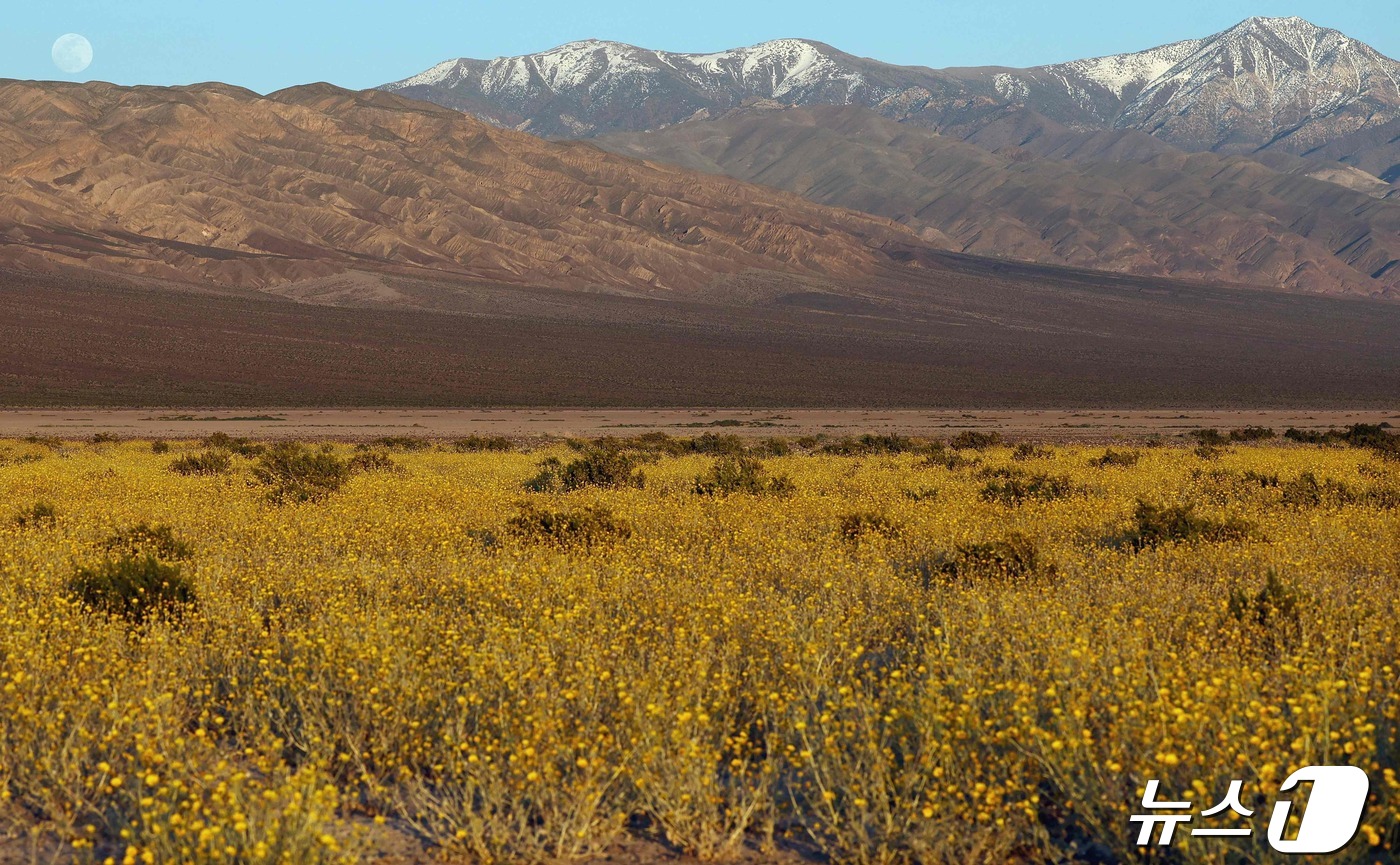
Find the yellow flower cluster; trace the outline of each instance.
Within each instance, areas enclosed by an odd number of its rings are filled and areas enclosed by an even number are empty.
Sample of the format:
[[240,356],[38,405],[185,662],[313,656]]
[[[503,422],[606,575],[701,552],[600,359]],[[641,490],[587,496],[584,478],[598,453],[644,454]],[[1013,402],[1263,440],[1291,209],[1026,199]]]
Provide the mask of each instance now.
[[[1210,808],[1237,778],[1255,815],[1250,838],[1176,837],[1181,862],[1271,862],[1265,819],[1280,782],[1302,765],[1352,763],[1372,774],[1372,798],[1358,839],[1330,862],[1378,862],[1400,845],[1400,634],[1400,465],[1352,448],[1244,446],[1205,455],[1177,446],[1144,449],[1133,460],[1101,460],[1103,448],[987,449],[958,456],[794,454],[765,460],[766,471],[792,479],[791,494],[696,495],[695,479],[714,464],[709,456],[663,457],[644,466],[646,486],[534,494],[523,487],[542,459],[568,449],[470,455],[435,447],[393,454],[399,470],[362,472],[324,500],[276,505],[252,479],[244,456],[228,475],[178,476],[167,466],[197,445],[0,443],[0,826],[48,833],[91,862],[353,862],[392,829],[489,862],[585,858],[611,847],[642,819],[670,843],[702,859],[725,860],[747,843],[814,848],[838,862],[1033,862],[1066,860],[1094,843],[1131,862],[1146,856],[1133,845],[1145,781],[1160,778],[1164,794]],[[103,541],[137,524],[166,525],[193,550],[182,566],[197,600],[184,614],[135,624],[84,606],[69,589],[74,571],[112,556]],[[557,511],[605,508],[632,531],[586,546],[536,542],[510,527],[525,505]],[[1192,518],[1248,527],[1236,536],[1145,540],[1132,534],[1139,504],[1193,505]],[[1037,474],[1060,479],[1052,495],[1009,498],[987,486]],[[13,518],[42,500],[54,506],[47,520]],[[1013,568],[995,546],[1015,539],[1021,557]]]

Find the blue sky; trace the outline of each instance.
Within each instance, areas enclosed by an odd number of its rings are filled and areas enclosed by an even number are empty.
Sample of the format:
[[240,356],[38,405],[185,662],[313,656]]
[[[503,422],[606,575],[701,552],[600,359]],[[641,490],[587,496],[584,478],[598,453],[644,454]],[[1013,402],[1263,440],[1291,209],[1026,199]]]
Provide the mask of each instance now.
[[[125,0],[9,0],[0,29],[0,78],[97,79],[126,84],[176,84],[218,80],[266,92],[295,84],[323,80],[361,89],[405,77],[453,56],[491,57],[532,52],[576,39],[596,37],[679,51],[718,50],[785,36],[815,38],[852,53],[897,63],[938,67],[991,64],[1025,66],[1138,49],[1213,33],[1253,15],[1298,15],[1345,32],[1394,57],[1400,57],[1400,34],[1395,0],[1240,0],[1172,0],[1135,4],[1097,0],[974,0],[868,0],[836,3],[790,0],[698,0],[694,2],[523,0],[507,3],[477,0]],[[85,73],[65,77],[50,61],[53,40],[68,32],[82,33],[92,41],[97,59]]]

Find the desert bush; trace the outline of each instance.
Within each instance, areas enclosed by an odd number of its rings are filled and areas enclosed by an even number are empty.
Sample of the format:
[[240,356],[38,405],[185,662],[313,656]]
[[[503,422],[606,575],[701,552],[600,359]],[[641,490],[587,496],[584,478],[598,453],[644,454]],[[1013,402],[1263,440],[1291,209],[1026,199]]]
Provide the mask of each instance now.
[[1029,500],[1050,501],[1067,497],[1074,493],[1074,485],[1068,477],[1039,474],[1029,476],[1009,474],[1003,477],[989,481],[982,489],[980,495],[984,500],[1010,506],[1017,505]]
[[1211,428],[1204,428],[1192,431],[1189,435],[1197,441],[1202,446],[1221,447],[1229,443],[1229,438],[1218,430]]
[[1212,444],[1200,444],[1194,451],[1195,456],[1204,461],[1213,461],[1218,459],[1226,453],[1226,449]]
[[933,448],[922,461],[921,466],[927,468],[937,467],[946,469],[951,471],[961,469],[975,464],[978,460],[965,457],[957,451],[944,448]]
[[493,452],[508,452],[514,450],[514,444],[510,438],[503,436],[470,435],[466,437],[455,440],[452,444],[453,449],[460,453]]
[[57,520],[57,508],[50,502],[41,500],[30,506],[22,509],[16,514],[13,521],[16,526],[25,529],[30,529],[54,526]]
[[581,456],[565,464],[557,458],[550,458],[539,464],[539,473],[525,484],[528,490],[536,492],[569,492],[588,487],[613,488],[644,488],[645,476],[637,469],[638,457],[626,451],[604,447],[584,451]]
[[1257,426],[1247,426],[1242,428],[1234,429],[1228,435],[1229,442],[1244,443],[1267,441],[1276,438],[1277,434],[1274,429]]
[[134,625],[140,625],[157,618],[178,618],[182,612],[195,605],[196,597],[193,585],[178,565],[164,563],[149,555],[144,557],[128,556],[108,560],[96,566],[79,568],[66,586],[71,596],[93,611],[122,618]]
[[528,503],[521,505],[519,513],[509,521],[508,530],[511,535],[526,542],[545,543],[562,547],[588,547],[610,542],[626,540],[632,533],[631,527],[625,522],[615,518],[611,510],[604,507],[588,507],[580,509],[560,511],[545,510]]
[[170,464],[169,470],[177,474],[189,476],[209,476],[226,474],[231,470],[232,462],[228,453],[217,450],[207,450],[197,454],[188,454],[178,458]]
[[168,453],[171,449],[169,442],[162,440],[156,440],[151,443],[151,450],[153,454],[160,455]]
[[1257,628],[1266,646],[1272,649],[1296,645],[1302,635],[1302,616],[1303,598],[1298,590],[1281,579],[1272,567],[1267,573],[1265,584],[1256,594],[1237,588],[1231,592],[1228,605],[1229,614],[1240,623]]
[[789,456],[793,450],[792,446],[786,439],[774,437],[768,437],[750,446],[749,453],[757,457],[766,458]]
[[1099,468],[1118,467],[1131,467],[1137,465],[1141,458],[1141,454],[1136,451],[1117,451],[1108,447],[1102,455],[1089,461],[1091,465]]
[[281,442],[266,450],[253,468],[253,477],[269,488],[268,497],[279,503],[319,501],[338,491],[351,476],[353,470],[348,462],[339,458],[328,445],[314,450],[298,442]]
[[1023,442],[1016,447],[1012,455],[1013,460],[1022,461],[1050,458],[1055,455],[1055,450],[1050,447],[1043,447],[1027,442]]
[[1277,474],[1269,473],[1261,473],[1251,469],[1244,472],[1242,476],[1243,480],[1251,484],[1255,484],[1262,488],[1276,488],[1280,486],[1280,479]]
[[936,500],[939,496],[939,492],[936,488],[926,487],[918,489],[907,489],[903,491],[904,498],[914,502],[924,502]]
[[251,459],[260,455],[266,450],[266,446],[246,438],[236,438],[222,432],[216,432],[202,440],[202,446],[209,450],[222,451]]
[[842,456],[863,456],[926,452],[931,449],[928,443],[895,434],[867,434],[857,437],[846,437],[838,441],[827,444],[822,448],[822,452]]
[[762,462],[751,457],[726,456],[717,459],[708,472],[697,477],[692,488],[697,495],[718,496],[740,493],[755,495],[772,495],[781,496],[789,494],[795,489],[791,480],[785,476],[771,476]]
[[713,456],[733,456],[745,453],[747,449],[744,439],[739,436],[732,434],[721,435],[714,433],[705,433],[686,442],[685,450],[691,453]]
[[878,537],[893,538],[899,536],[901,529],[884,515],[876,512],[862,511],[842,516],[839,525],[840,534],[849,542],[855,542],[868,537]]
[[1019,532],[1012,532],[1002,539],[959,545],[950,553],[937,556],[932,561],[932,571],[960,581],[994,580],[1004,579],[1017,580],[1027,579],[1039,573],[1052,574],[1054,569],[1042,567],[1038,545],[1030,538]]
[[1245,521],[1233,519],[1218,521],[1197,515],[1192,504],[1161,506],[1138,500],[1132,525],[1127,532],[1116,538],[1116,543],[1140,550],[1167,543],[1222,542],[1245,539],[1253,532],[1253,526]]
[[1400,436],[1387,432],[1390,426],[1387,422],[1378,425],[1358,424],[1344,430],[1329,430],[1324,432],[1308,431],[1290,428],[1283,434],[1286,439],[1300,443],[1322,445],[1347,445],[1352,447],[1370,450],[1382,457],[1389,459],[1400,458]]
[[95,434],[91,437],[90,442],[95,445],[100,444],[116,443],[121,440],[119,436],[110,433],[100,432]]
[[1320,481],[1313,472],[1304,472],[1296,478],[1281,484],[1282,502],[1286,506],[1303,508],[1341,505],[1354,501],[1354,495],[1347,485],[1332,479]]
[[143,522],[132,527],[117,532],[104,541],[103,546],[108,552],[122,556],[134,557],[151,556],[157,559],[171,561],[185,560],[193,557],[193,547],[176,536],[172,528],[166,525],[153,526]]
[[999,433],[993,432],[965,431],[953,437],[949,442],[949,447],[957,449],[981,450],[1003,444],[1003,438]]

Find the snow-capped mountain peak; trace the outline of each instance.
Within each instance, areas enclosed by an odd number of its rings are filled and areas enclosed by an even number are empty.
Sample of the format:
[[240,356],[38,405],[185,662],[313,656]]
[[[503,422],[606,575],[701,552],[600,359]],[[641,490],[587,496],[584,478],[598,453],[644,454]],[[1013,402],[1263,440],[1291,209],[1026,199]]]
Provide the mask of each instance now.
[[996,118],[1009,109],[1027,108],[1056,123],[1078,130],[1136,129],[1186,147],[1247,151],[1288,139],[1288,149],[1303,151],[1334,137],[1400,119],[1400,64],[1343,34],[1296,17],[1256,17],[1207,38],[1180,41],[1152,49],[1021,70],[994,67],[944,70],[897,66],[851,56],[819,42],[792,38],[712,53],[670,53],[600,39],[574,42],[535,54],[489,60],[452,60],[385,88],[475,113],[493,122],[545,135],[583,137],[614,131],[654,129],[696,117],[711,116],[758,99],[796,105],[862,104],[890,117],[936,128],[976,126],[979,117]]
[[1198,50],[1205,40],[1188,40],[1139,52],[1086,59],[1045,67],[1047,71],[1077,75],[1088,81],[1098,84],[1122,99],[1130,88],[1136,85],[1140,88],[1159,79],[1184,59]]

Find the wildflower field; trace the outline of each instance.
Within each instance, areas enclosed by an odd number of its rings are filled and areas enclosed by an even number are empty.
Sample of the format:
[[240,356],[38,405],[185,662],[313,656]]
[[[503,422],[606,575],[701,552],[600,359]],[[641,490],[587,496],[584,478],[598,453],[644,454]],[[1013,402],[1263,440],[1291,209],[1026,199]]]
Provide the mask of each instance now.
[[390,834],[445,862],[580,861],[636,843],[702,860],[967,863],[1276,861],[1258,815],[1250,837],[1177,837],[1171,851],[1137,849],[1133,824],[1148,779],[1161,779],[1163,795],[1209,807],[1242,778],[1243,804],[1260,812],[1296,767],[1352,763],[1371,775],[1371,800],[1356,839],[1330,862],[1393,862],[1400,831],[1397,761],[1400,547],[1400,461],[1373,436],[1285,442],[1262,433],[1129,448],[1011,445],[974,434],[946,444],[887,438],[758,442],[723,436],[521,444],[489,439],[264,445],[217,436],[207,442],[0,441],[0,832],[41,861],[305,863],[368,859]]

